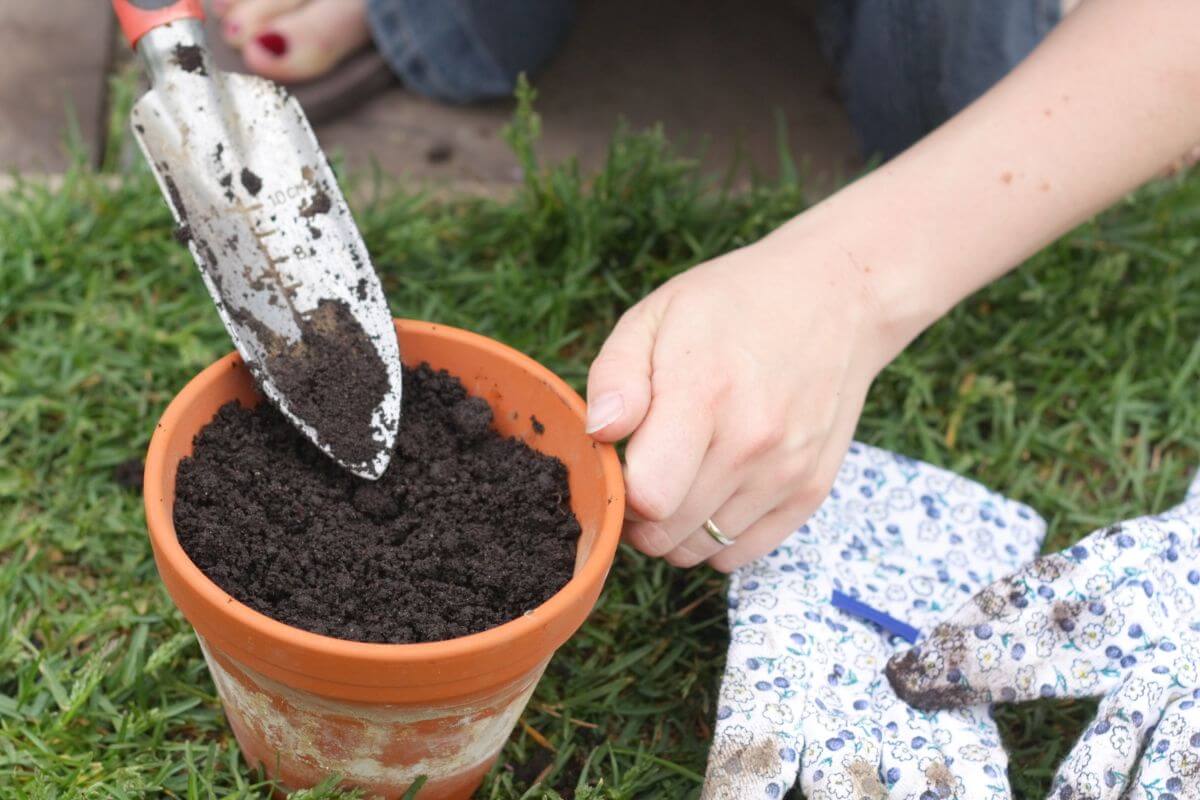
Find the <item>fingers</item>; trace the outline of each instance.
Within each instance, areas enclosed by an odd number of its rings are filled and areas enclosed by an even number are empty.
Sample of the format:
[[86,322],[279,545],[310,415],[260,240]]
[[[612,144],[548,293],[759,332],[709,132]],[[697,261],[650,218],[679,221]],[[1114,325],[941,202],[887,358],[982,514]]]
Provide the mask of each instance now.
[[690,567],[702,562],[725,547],[703,527],[709,519],[727,540],[733,540],[774,508],[787,491],[770,480],[744,478],[745,470],[735,467],[735,452],[717,442],[706,452],[695,481],[681,505],[669,518],[658,522],[641,522],[627,526],[627,537],[647,554],[664,556],[674,566]]
[[799,501],[790,503],[765,515],[739,535],[731,546],[720,548],[708,559],[710,565],[720,572],[730,572],[771,552],[812,514],[821,501],[803,495]]
[[712,440],[713,418],[698,376],[677,376],[656,386],[655,395],[643,422],[629,441],[625,451],[627,495],[629,506],[644,520],[660,523],[669,519],[678,511],[696,481]]
[[711,518],[722,533],[731,539],[772,508],[778,498],[771,494],[755,494],[740,490],[744,471],[733,467],[734,453],[720,443],[713,443],[706,452],[684,500],[665,519],[649,520],[635,513],[637,520],[626,524],[625,539],[647,555],[663,556],[675,566],[689,567],[701,562],[722,546],[701,526]]
[[[686,518],[686,522],[675,530],[684,534],[675,538],[676,546],[664,556],[671,565],[685,568],[695,566],[729,547],[733,547],[742,533],[772,508],[774,497],[746,492],[740,492],[719,506],[719,510],[689,514],[679,513],[672,519]],[[725,538],[734,541],[733,545],[723,545],[702,526],[709,518]]]
[[[852,412],[839,419],[835,425],[835,436],[814,462],[804,463],[782,482],[783,498],[772,510],[738,533],[732,545],[712,552],[709,562],[713,568],[723,572],[729,572],[768,554],[811,516],[826,499],[839,467],[845,458],[849,440],[858,417],[856,409],[847,409]],[[769,486],[778,483],[778,476],[773,476],[775,481],[768,481]],[[717,516],[724,518],[723,509]],[[843,434],[846,444],[841,444]],[[767,465],[776,469],[779,465]]]
[[[657,304],[644,303],[634,307],[622,317],[589,370],[587,431],[600,441],[615,441],[633,432],[626,449],[625,477],[630,515],[649,523],[661,523],[675,514],[696,482],[712,439],[713,421],[705,375],[689,366],[689,362],[672,351],[671,344],[657,340],[661,313]],[[661,555],[672,549],[683,534],[674,534],[661,528],[635,523],[626,533],[632,543],[651,555]],[[653,373],[656,349],[665,351],[666,366]],[[717,485],[699,487],[708,491],[718,491]]]
[[613,442],[628,436],[645,418],[651,402],[652,359],[658,327],[658,315],[655,305],[638,304],[623,315],[605,342],[589,370],[587,393],[588,403],[587,432],[600,441]]

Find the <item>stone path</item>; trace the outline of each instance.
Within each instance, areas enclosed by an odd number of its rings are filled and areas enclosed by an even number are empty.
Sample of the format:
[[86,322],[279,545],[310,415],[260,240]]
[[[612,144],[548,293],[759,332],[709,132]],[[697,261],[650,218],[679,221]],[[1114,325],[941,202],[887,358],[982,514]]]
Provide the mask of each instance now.
[[[719,173],[735,163],[771,173],[777,162],[778,118],[786,120],[790,147],[798,159],[806,159],[824,186],[853,169],[859,160],[848,123],[835,98],[831,74],[819,55],[808,18],[798,0],[759,0],[741,5],[722,0],[581,0],[577,24],[562,53],[534,82],[539,92],[537,107],[543,118],[542,157],[550,160],[577,157],[586,170],[600,161],[619,118],[636,128],[661,123],[672,140]],[[57,0],[53,3],[13,2],[0,4],[0,172],[54,172],[65,168],[66,156],[62,143],[72,115],[93,159],[103,145],[107,76],[125,43],[117,40],[108,4],[94,0]],[[386,172],[420,181],[479,191],[501,190],[518,179],[514,161],[499,133],[512,111],[510,102],[469,108],[439,106],[397,87],[378,96],[352,114],[317,128],[326,150],[344,155],[354,167],[376,163]]]

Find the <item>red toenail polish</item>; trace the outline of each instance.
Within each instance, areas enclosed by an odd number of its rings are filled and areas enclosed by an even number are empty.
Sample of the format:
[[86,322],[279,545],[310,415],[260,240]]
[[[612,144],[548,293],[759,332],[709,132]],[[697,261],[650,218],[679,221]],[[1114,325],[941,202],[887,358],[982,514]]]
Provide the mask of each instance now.
[[286,38],[277,33],[271,32],[260,35],[256,41],[264,48],[277,57],[285,55],[288,49]]

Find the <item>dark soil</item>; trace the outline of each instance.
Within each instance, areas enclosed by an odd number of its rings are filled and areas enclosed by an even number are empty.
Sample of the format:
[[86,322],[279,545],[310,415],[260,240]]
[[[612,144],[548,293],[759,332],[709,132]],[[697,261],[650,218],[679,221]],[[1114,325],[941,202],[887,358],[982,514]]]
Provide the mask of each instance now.
[[164,180],[172,206],[181,225],[186,225],[188,220],[187,212],[182,200],[179,190],[173,179],[165,170],[165,165],[160,165],[160,169],[163,169],[164,175]]
[[389,388],[386,368],[376,348],[344,303],[323,299],[316,309],[300,321],[301,337],[296,343],[281,340],[245,312],[239,312],[238,319],[256,331],[269,354],[264,366],[277,388],[288,400],[292,411],[318,431],[322,442],[328,445],[338,459],[350,465],[369,465],[381,447],[374,439],[373,412],[382,402]]
[[197,45],[185,45],[179,44],[173,50],[174,59],[179,66],[186,71],[203,75],[207,75],[203,60],[203,50]]
[[247,168],[243,168],[240,175],[242,185],[251,196],[257,196],[262,187],[263,183],[260,177]]
[[310,218],[318,214],[326,214],[331,210],[332,206],[331,197],[322,189],[318,189],[309,203],[300,209],[300,215],[306,218]]
[[227,403],[197,437],[194,455],[179,463],[174,518],[180,544],[199,567],[232,596],[267,615],[300,628],[350,640],[401,643],[435,641],[482,631],[520,616],[557,592],[571,576],[580,528],[570,509],[565,465],[493,430],[491,409],[483,400],[470,397],[456,378],[424,366],[404,372],[405,409],[391,466],[375,483],[347,473],[316,449],[268,403],[251,410]]

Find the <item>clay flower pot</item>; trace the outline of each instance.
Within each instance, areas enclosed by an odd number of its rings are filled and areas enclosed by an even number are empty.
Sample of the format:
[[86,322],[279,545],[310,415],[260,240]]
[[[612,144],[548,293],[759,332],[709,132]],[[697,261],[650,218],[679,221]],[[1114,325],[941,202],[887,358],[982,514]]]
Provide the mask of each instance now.
[[[177,464],[192,451],[193,438],[223,404],[235,398],[250,406],[260,399],[240,357],[232,353],[200,373],[174,399],[159,422],[147,455],[144,487],[147,521],[157,567],[172,599],[194,627],[230,723],[246,759],[290,790],[314,785],[335,772],[370,795],[398,798],[417,778],[425,777],[419,798],[468,798],[494,762],[555,650],[576,631],[593,608],[614,557],[623,519],[624,491],[618,458],[611,447],[597,444],[584,433],[585,404],[562,380],[526,356],[482,336],[439,325],[400,320],[397,325],[404,360],[412,364],[426,361],[459,377],[468,391],[489,401],[495,412],[496,428],[562,460],[568,467],[573,509],[582,527],[573,578],[553,597],[521,618],[477,634],[435,643],[389,645],[345,641],[297,629],[258,613],[229,596],[194,565],[176,539],[172,514]],[[535,436],[529,415],[543,423],[545,433]]]

